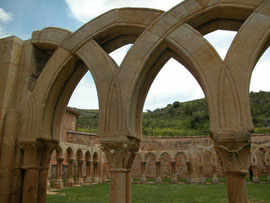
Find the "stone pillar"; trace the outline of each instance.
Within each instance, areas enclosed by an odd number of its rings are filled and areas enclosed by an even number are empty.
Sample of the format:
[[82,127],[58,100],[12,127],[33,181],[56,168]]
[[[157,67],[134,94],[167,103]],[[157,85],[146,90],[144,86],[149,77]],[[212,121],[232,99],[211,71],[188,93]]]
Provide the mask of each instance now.
[[199,174],[200,180],[200,184],[205,184],[206,182],[206,180],[204,174],[203,167],[205,166],[201,165],[199,167]]
[[246,132],[235,132],[220,132],[213,135],[213,138],[215,142],[215,149],[221,161],[223,169],[226,178],[228,201],[230,203],[248,203],[247,197],[247,193],[245,177],[248,172],[248,168],[250,151],[250,133]]
[[78,185],[82,185],[83,184],[82,169],[84,161],[82,160],[77,160],[78,165],[76,177],[76,181],[75,184]]
[[176,170],[175,165],[176,165],[175,161],[171,161],[171,184],[176,184],[177,182],[176,174]]
[[270,183],[270,165],[266,165],[266,169],[267,179],[267,183]]
[[132,164],[135,158],[136,153],[139,148],[139,140],[133,137],[124,137],[113,143],[106,140],[101,140],[101,148],[105,153],[108,161],[110,173],[110,203],[131,203],[131,177],[130,172]]
[[143,161],[141,163],[141,172],[140,183],[142,184],[146,184],[147,183],[146,174],[146,169],[145,171],[146,167],[146,163],[147,162]]
[[25,172],[23,182],[22,203],[45,203],[46,201],[47,184],[48,178],[48,173],[51,156],[52,151],[55,149],[58,143],[53,141],[41,139],[34,139],[32,140],[21,140],[20,143],[21,148],[23,151],[23,163],[22,168]]
[[258,173],[258,169],[256,165],[254,165],[250,168],[252,168],[253,175],[252,182],[255,183],[259,183],[260,181],[259,180]]
[[156,167],[156,178],[155,183],[157,184],[161,184],[162,182],[162,180],[160,176],[160,161],[156,161],[155,163]]
[[186,162],[187,172],[187,178],[186,183],[189,184],[191,183],[191,166],[190,161],[188,161]]
[[91,174],[91,167],[92,163],[91,165],[92,161],[86,161],[86,176],[85,183],[87,184],[91,184],[92,183]]
[[75,161],[74,159],[69,159],[68,162],[68,176],[65,186],[68,187],[73,187],[74,183],[73,178],[73,168]]
[[94,162],[93,171],[93,182],[99,182],[98,171],[99,163],[98,162]]
[[102,164],[100,160],[97,164],[97,178],[99,183],[102,183],[103,182],[102,173],[102,169],[101,171]]
[[218,180],[216,166],[212,166],[212,183],[214,184],[218,184]]
[[64,159],[65,158],[59,157],[61,158],[57,158],[57,174],[56,174],[57,176],[55,181],[54,182],[54,188],[58,189],[62,189],[63,187],[62,172],[62,166]]

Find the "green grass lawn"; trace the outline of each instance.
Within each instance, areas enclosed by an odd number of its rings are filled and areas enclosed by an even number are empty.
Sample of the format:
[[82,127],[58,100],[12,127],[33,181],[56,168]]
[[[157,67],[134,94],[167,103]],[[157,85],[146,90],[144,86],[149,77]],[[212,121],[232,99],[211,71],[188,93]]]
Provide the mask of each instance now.
[[[195,202],[216,203],[223,203],[227,202],[226,191],[226,184],[212,185],[182,185],[160,184],[162,185],[154,184],[148,184],[144,185],[140,184],[132,184],[132,203],[146,203],[150,202],[155,203],[191,203]],[[73,202],[80,203],[88,202],[99,203],[105,203],[109,202],[109,183],[105,184],[101,184],[89,186],[85,186],[59,190],[57,195],[47,195],[47,203],[60,203],[65,202],[69,203]],[[250,203],[270,203],[270,184],[262,183],[257,184],[247,183],[248,194],[248,198]]]

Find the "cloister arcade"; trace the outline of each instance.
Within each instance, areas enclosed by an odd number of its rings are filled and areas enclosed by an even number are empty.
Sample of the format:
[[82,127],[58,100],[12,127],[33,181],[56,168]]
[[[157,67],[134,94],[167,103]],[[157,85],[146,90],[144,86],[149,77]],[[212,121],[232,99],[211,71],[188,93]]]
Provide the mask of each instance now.
[[[164,64],[172,57],[184,65],[195,76],[207,99],[210,118],[210,135],[214,142],[214,148],[220,159],[226,179],[228,202],[247,202],[247,195],[245,177],[248,171],[251,143],[251,134],[253,127],[250,110],[249,97],[250,78],[255,65],[270,43],[270,0],[186,0],[166,12],[152,9],[134,8],[114,9],[92,20],[73,33],[60,28],[48,28],[33,32],[31,39],[24,41],[14,36],[0,40],[0,61],[1,65],[0,84],[0,114],[1,154],[0,158],[1,174],[0,202],[8,202],[41,203],[46,201],[47,180],[51,154],[56,148],[60,140],[62,118],[69,99],[78,82],[88,69],[92,72],[96,85],[99,99],[99,126],[98,133],[101,145],[100,149],[106,154],[110,176],[110,203],[131,202],[131,168],[142,138],[141,126],[142,109],[148,91],[155,77]],[[208,41],[202,36],[218,29],[233,30],[237,33],[223,61]],[[108,54],[129,42],[133,44],[119,68]],[[70,163],[77,156],[80,165],[85,154],[81,152],[69,150]]]

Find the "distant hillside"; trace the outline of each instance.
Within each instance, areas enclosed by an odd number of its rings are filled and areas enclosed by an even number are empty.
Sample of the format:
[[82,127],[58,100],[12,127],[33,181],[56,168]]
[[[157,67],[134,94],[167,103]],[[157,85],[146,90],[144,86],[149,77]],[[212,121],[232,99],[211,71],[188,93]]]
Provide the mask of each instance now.
[[[177,101],[172,104],[168,104],[165,108],[159,108],[153,111],[144,112],[142,121],[143,129],[143,135],[146,136],[207,136],[209,132],[209,115],[208,110],[207,103],[205,99],[200,99],[186,102],[179,102]],[[255,128],[255,133],[270,133],[270,92],[265,92],[261,91],[256,93],[252,92],[250,94],[251,110],[253,121]],[[86,110],[78,109],[80,115],[77,120],[77,130],[85,132],[97,132],[98,120],[98,110]]]

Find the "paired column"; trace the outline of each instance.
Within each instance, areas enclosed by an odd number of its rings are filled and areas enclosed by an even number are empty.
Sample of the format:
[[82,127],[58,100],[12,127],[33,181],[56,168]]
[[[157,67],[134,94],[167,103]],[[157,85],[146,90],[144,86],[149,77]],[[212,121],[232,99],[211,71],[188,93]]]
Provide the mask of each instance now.
[[176,184],[177,183],[176,172],[176,162],[175,161],[171,161],[171,184]]
[[93,182],[99,182],[98,174],[99,162],[95,161],[93,167]]
[[101,148],[105,153],[108,161],[110,173],[110,203],[131,203],[131,167],[133,162],[135,158],[136,153],[139,148],[139,142],[141,141],[133,137],[120,137],[117,142],[112,143],[111,139],[108,143],[107,140],[101,140]]
[[266,168],[267,179],[267,183],[270,183],[270,165],[267,165]]
[[52,151],[55,149],[58,143],[53,141],[41,139],[35,139],[31,140],[20,140],[20,146],[23,151],[23,163],[22,168],[25,172],[23,183],[22,203],[45,203],[46,201],[47,184],[48,178],[48,173],[51,156]]
[[267,182],[268,183],[270,183],[270,150],[269,150],[267,151],[266,151],[264,159],[265,160],[266,168]]
[[55,181],[54,182],[54,188],[59,189],[63,188],[62,172],[62,167],[64,159],[65,158],[59,157],[57,159],[57,176]]
[[141,164],[141,172],[140,183],[142,184],[146,184],[147,183],[146,174],[146,169],[145,171],[146,167],[146,161],[142,161]]
[[213,166],[212,167],[212,183],[214,184],[218,184],[217,170],[215,165]]
[[251,168],[253,173],[252,182],[255,183],[259,183],[260,181],[259,182],[258,171],[258,167],[256,165],[252,165]]
[[188,161],[186,162],[187,172],[187,178],[186,183],[189,184],[191,183],[191,165],[190,161]]
[[248,172],[250,149],[251,144],[250,141],[250,133],[239,131],[241,132],[229,131],[224,132],[220,132],[213,134],[213,138],[215,142],[215,149],[222,163],[223,169],[226,178],[228,201],[230,203],[248,203],[247,197],[247,193],[245,177]]
[[82,185],[83,184],[82,169],[84,161],[82,160],[77,160],[78,165],[77,170],[76,182],[74,183],[77,185]]
[[156,167],[156,178],[155,183],[157,184],[161,184],[162,182],[162,180],[160,176],[160,161],[156,161],[155,163]]
[[206,182],[206,180],[204,174],[203,168],[204,168],[203,164],[202,164],[200,165],[199,166],[199,170],[200,184],[205,184]]
[[92,183],[91,174],[91,169],[92,163],[91,165],[92,161],[86,161],[86,176],[85,183],[87,184],[91,184]]
[[75,161],[74,159],[68,159],[68,177],[66,183],[66,185],[64,186],[69,187],[73,187],[74,183],[73,178],[73,168]]

